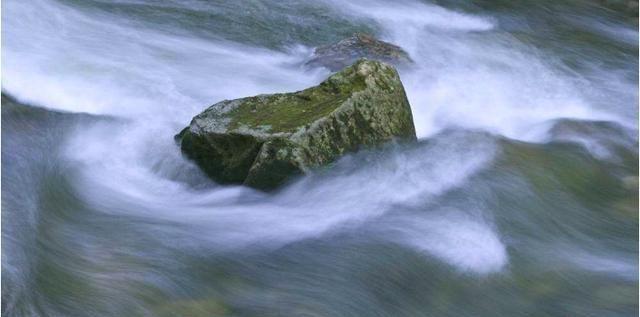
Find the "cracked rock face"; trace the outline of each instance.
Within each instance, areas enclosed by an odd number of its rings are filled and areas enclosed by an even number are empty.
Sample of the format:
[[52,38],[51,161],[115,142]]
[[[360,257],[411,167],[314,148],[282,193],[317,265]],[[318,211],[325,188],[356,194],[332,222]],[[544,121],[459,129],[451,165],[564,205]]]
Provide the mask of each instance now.
[[368,34],[360,33],[355,33],[354,35],[331,45],[323,46],[316,48],[312,57],[305,65],[312,67],[325,67],[334,72],[342,69],[350,65],[359,59],[364,58],[381,61],[397,66],[412,63],[412,61],[408,54],[400,47],[387,42],[378,40]]
[[219,102],[206,109],[192,120],[189,126],[177,135],[183,153],[198,164],[211,178],[221,183],[242,184],[263,190],[271,190],[287,181],[291,176],[304,173],[333,161],[346,153],[355,151],[360,148],[378,145],[394,139],[401,141],[415,141],[416,137],[411,110],[398,74],[392,66],[381,62],[363,59],[333,75],[318,85],[298,92],[263,95]]

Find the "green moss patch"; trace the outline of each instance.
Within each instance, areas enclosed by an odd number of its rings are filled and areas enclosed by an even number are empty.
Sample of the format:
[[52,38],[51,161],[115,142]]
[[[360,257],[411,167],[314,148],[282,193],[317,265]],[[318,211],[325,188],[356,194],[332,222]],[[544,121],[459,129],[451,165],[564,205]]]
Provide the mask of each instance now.
[[269,132],[293,132],[300,128],[328,115],[341,105],[355,92],[363,90],[367,87],[363,77],[355,75],[355,70],[351,70],[346,75],[353,78],[344,78],[344,75],[334,75],[316,87],[309,88],[292,94],[282,94],[266,95],[244,98],[239,106],[226,115],[231,119],[228,130],[238,129],[244,126],[253,129],[265,129]]

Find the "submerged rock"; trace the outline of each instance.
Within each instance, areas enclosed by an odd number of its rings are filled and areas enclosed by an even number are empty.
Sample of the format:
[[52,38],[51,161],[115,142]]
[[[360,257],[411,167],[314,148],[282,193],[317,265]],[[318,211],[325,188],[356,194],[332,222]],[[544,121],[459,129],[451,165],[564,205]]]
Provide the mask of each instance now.
[[366,58],[385,62],[396,65],[396,66],[412,62],[408,54],[401,48],[393,44],[378,40],[368,34],[360,33],[355,33],[354,35],[331,45],[323,46],[316,48],[312,57],[305,65],[313,67],[325,67],[332,71],[337,71],[353,63],[360,58]]
[[638,25],[638,19],[639,5],[638,0],[595,0],[594,3],[608,10],[610,10],[618,14],[633,24],[637,27]]
[[222,183],[241,183],[258,189],[269,190],[285,182],[289,177],[329,163],[344,154],[362,147],[377,145],[393,139],[404,140],[417,140],[411,110],[398,74],[394,68],[384,63],[363,59],[326,79],[320,85],[296,92],[257,96],[219,102],[193,118],[189,126],[178,135],[183,153],[193,160],[213,179]]

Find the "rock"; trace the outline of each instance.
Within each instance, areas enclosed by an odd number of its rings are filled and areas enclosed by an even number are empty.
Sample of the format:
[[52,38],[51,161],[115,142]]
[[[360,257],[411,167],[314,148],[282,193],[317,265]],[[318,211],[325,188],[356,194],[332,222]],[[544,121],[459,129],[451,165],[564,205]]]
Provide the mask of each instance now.
[[637,154],[638,142],[633,133],[631,133],[621,125],[615,122],[567,119],[559,119],[554,122],[552,127],[549,131],[549,135],[553,141],[570,142],[580,144],[592,154],[599,159],[604,160],[622,162],[629,162],[632,166],[637,159]]
[[407,53],[401,48],[395,45],[382,41],[376,39],[368,34],[360,33],[355,33],[354,35],[331,45],[316,48],[313,56],[305,65],[313,67],[325,67],[332,71],[337,71],[350,65],[360,58],[364,58],[386,62],[398,66],[404,64],[411,63],[412,61]]
[[595,0],[594,3],[623,17],[628,21],[637,26],[638,24],[638,13],[639,7],[638,0]]
[[354,151],[362,147],[370,147],[395,139],[402,141],[415,141],[416,137],[411,110],[399,77],[395,69],[388,64],[363,59],[333,75],[317,86],[296,92],[257,96],[219,102],[194,117],[189,126],[176,136],[185,155],[193,160],[213,179],[221,183],[240,183],[263,190],[270,190],[287,181],[290,176],[307,172],[312,169],[330,163],[345,153]]

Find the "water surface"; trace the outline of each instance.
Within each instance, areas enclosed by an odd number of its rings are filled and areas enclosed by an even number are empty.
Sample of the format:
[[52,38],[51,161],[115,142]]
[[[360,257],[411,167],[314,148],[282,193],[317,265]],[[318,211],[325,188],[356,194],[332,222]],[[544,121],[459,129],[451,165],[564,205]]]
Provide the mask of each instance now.
[[[593,1],[336,1],[301,1],[5,0],[3,4],[2,197],[2,316],[636,316],[638,312],[638,44],[637,15]],[[194,164],[183,158],[172,137],[195,115],[216,101],[265,93],[294,91],[317,84],[329,75],[328,70],[302,67],[314,47],[347,37],[354,32],[368,32],[405,48],[416,63],[400,72],[413,111],[419,142],[413,145],[394,144],[344,157],[331,169],[300,178],[275,193],[265,194],[239,186],[220,186],[206,179]]]

